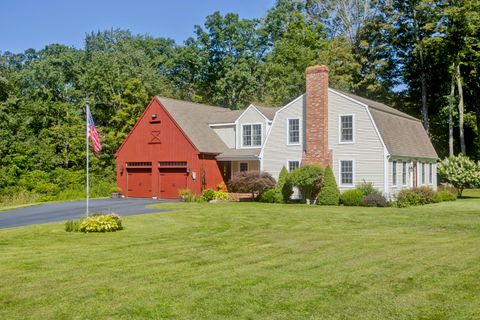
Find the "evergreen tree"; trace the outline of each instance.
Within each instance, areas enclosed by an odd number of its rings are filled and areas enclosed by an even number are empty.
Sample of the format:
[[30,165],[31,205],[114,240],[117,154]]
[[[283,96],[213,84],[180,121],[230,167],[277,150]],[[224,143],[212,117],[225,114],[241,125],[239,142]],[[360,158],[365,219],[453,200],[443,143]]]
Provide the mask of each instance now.
[[340,194],[333,171],[329,165],[325,170],[324,177],[324,181],[321,190],[317,199],[317,204],[322,205],[339,205]]

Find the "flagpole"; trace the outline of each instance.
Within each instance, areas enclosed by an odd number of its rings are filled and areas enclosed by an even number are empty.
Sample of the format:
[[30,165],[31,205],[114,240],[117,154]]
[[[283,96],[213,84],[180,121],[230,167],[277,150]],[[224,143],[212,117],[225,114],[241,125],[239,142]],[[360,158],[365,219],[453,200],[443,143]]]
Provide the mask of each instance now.
[[88,116],[88,109],[89,107],[87,102],[85,111],[86,119],[86,215],[88,218],[89,214],[89,137]]

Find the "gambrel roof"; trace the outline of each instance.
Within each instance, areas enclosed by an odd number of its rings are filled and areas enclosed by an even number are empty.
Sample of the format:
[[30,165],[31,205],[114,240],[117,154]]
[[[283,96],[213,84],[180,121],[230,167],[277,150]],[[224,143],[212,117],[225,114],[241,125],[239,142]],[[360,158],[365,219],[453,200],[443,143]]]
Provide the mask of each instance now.
[[407,114],[381,103],[352,94],[334,90],[364,105],[368,106],[374,122],[389,154],[393,156],[400,156],[418,158],[422,158],[437,159],[438,157],[429,137],[420,120]]

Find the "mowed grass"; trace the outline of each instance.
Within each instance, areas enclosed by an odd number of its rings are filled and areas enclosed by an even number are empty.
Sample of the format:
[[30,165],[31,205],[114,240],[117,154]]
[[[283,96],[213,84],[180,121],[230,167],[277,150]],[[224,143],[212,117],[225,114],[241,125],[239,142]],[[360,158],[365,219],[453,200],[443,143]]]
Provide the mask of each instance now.
[[157,207],[168,208],[171,212],[123,218],[127,230],[108,234],[65,233],[61,223],[0,230],[0,319],[480,319],[480,202],[479,193],[468,191],[464,196],[471,197],[453,202],[406,209],[329,207],[243,203],[217,204],[162,204]]

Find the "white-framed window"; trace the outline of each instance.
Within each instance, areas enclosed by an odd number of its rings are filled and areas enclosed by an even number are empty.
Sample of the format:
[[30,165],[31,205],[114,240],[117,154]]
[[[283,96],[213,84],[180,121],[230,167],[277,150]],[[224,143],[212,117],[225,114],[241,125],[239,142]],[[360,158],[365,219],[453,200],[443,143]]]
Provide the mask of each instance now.
[[248,171],[248,162],[241,162],[240,165],[240,172]]
[[421,163],[421,184],[424,185],[426,181],[425,177],[426,173],[425,170],[425,163]]
[[352,186],[354,181],[353,180],[354,169],[353,168],[353,160],[341,160],[340,163],[340,183],[341,185],[345,185]]
[[433,165],[431,162],[429,165],[429,184],[433,184]]
[[402,163],[402,185],[404,185],[404,187],[407,183],[407,163],[408,162],[404,161]]
[[397,161],[393,161],[392,164],[392,185],[395,186],[397,185]]
[[288,171],[291,172],[296,169],[300,167],[300,161],[288,161]]
[[288,130],[287,128],[288,134],[288,144],[300,144],[300,120],[299,118],[295,118],[293,119],[288,119]]
[[262,142],[262,125],[260,124],[245,124],[243,125],[242,126],[242,146],[247,147],[257,147],[261,146]]
[[352,115],[341,115],[340,118],[339,122],[340,134],[339,132],[340,139],[340,143],[353,143],[354,141],[354,116]]

